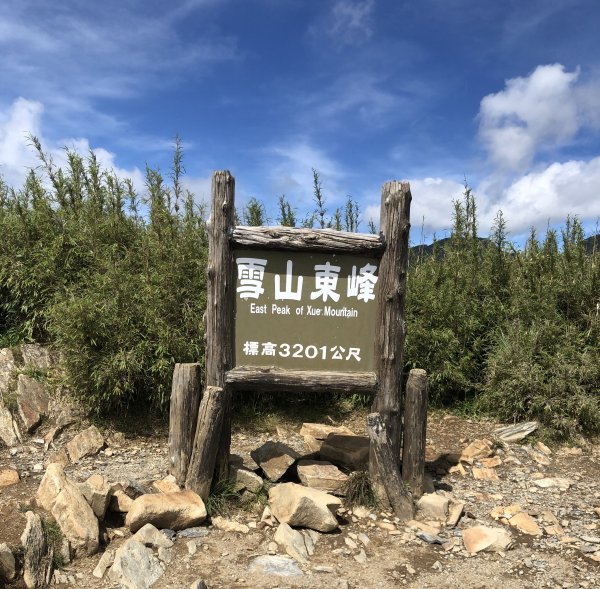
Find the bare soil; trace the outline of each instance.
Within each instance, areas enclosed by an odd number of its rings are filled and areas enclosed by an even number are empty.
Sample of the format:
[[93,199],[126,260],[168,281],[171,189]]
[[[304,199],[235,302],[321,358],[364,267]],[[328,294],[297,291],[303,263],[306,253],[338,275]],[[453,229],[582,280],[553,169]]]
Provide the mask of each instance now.
[[[393,514],[373,510],[370,518],[345,514],[338,533],[321,534],[308,564],[300,565],[303,576],[292,578],[249,572],[248,567],[254,557],[267,554],[275,530],[251,528],[248,534],[224,532],[206,524],[207,535],[191,540],[179,537],[175,542],[175,557],[155,585],[156,589],[187,588],[196,579],[203,579],[210,588],[253,588],[302,587],[319,589],[346,588],[389,588],[402,586],[418,588],[507,589],[549,587],[559,589],[591,589],[600,587],[600,515],[595,509],[600,508],[600,444],[585,442],[582,448],[552,447],[549,466],[536,463],[525,447],[535,442],[534,436],[497,452],[501,458],[515,456],[495,469],[499,480],[476,480],[468,467],[466,475],[449,471],[466,445],[476,439],[491,438],[496,422],[478,422],[436,412],[428,418],[427,469],[438,492],[445,492],[466,503],[463,517],[456,528],[440,528],[439,535],[446,540],[445,546],[429,544],[415,536],[416,530],[394,521]],[[110,481],[134,479],[150,490],[151,482],[168,474],[167,431],[162,425],[142,425],[145,434],[104,430],[108,448],[65,469],[68,475],[78,482],[97,472]],[[13,455],[4,447],[0,448],[0,468],[15,467],[21,475],[21,483],[0,490],[0,541],[17,548],[25,525],[24,511],[34,506],[33,499],[43,473],[42,466],[46,455],[42,446],[32,438]],[[498,527],[504,526],[489,515],[493,508],[517,503],[542,525],[542,512],[548,510],[561,522],[563,535],[530,536],[511,530],[515,541],[514,548],[504,553],[467,554],[461,543],[461,530],[477,524]],[[301,452],[308,452],[298,432],[303,420],[288,414],[233,428],[232,452],[241,455],[247,464],[255,467],[248,453],[268,440],[282,440]],[[101,555],[70,562],[61,572],[68,584],[87,589],[117,587],[106,575],[101,581],[91,574]],[[229,506],[225,517],[253,526],[259,521],[263,505],[257,503],[249,507]],[[105,536],[112,548],[125,541],[130,534],[117,517],[107,521]],[[320,419],[345,425],[357,433],[364,433],[365,413],[355,411],[342,417]],[[541,476],[566,478],[572,483],[567,491],[537,488],[532,482]],[[77,425],[63,432],[55,442],[57,448],[77,433]],[[366,546],[355,539],[363,532],[370,541]],[[380,529],[381,522],[391,523],[394,530]],[[13,589],[23,587],[21,580],[10,585]],[[364,550],[366,561],[360,563],[360,550]]]

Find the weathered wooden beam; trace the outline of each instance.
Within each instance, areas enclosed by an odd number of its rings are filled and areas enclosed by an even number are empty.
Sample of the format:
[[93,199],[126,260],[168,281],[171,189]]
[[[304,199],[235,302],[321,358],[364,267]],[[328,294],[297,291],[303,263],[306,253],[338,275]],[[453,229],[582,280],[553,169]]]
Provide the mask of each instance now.
[[224,416],[227,409],[224,388],[209,386],[204,391],[199,409],[197,426],[191,462],[188,469],[185,486],[198,494],[205,502],[209,495],[215,471]]
[[406,386],[404,409],[404,423],[402,457],[402,479],[410,488],[414,498],[422,497],[425,465],[426,435],[428,392],[427,374],[425,370],[419,369],[411,369],[409,375]]
[[381,255],[386,247],[380,236],[338,231],[327,229],[312,229],[281,227],[258,227],[236,226],[232,233],[232,242],[234,246],[247,248],[328,252],[354,254]]
[[379,477],[385,489],[388,501],[397,517],[404,521],[410,521],[414,515],[414,509],[411,496],[404,484],[401,477],[397,459],[393,452],[393,447],[386,431],[386,426],[380,414],[372,413],[367,416],[367,428],[371,445],[371,451],[374,458]]
[[201,368],[199,363],[177,363],[174,368],[170,403],[169,426],[169,449],[170,471],[180,485],[184,485],[191,456],[201,395]]
[[225,382],[234,389],[291,392],[338,392],[342,393],[353,392],[364,394],[372,394],[376,389],[376,375],[372,372],[344,372],[322,371],[287,370],[271,367],[259,367],[239,366],[226,373]]
[[[205,342],[205,387],[218,387],[223,389],[216,402],[222,405],[219,409],[224,415],[207,433],[200,433],[207,429],[202,422],[202,406],[200,411],[196,429],[196,435],[186,485],[197,476],[190,469],[199,469],[203,472],[207,471],[207,464],[212,463],[214,470],[220,475],[228,470],[230,436],[229,425],[230,392],[225,384],[225,373],[233,364],[234,299],[235,279],[233,269],[233,252],[230,246],[229,236],[233,228],[235,181],[232,175],[227,171],[218,171],[213,174],[211,193],[211,217],[208,224],[209,248],[207,270],[207,304]],[[198,440],[199,435],[207,437],[203,443],[209,445],[216,457],[216,466],[212,456],[207,456]]]
[[[408,246],[411,193],[409,183],[394,181],[383,184],[380,217],[380,228],[382,239],[387,246],[380,262],[377,298],[378,313],[374,351],[377,365],[378,388],[371,410],[380,414],[390,439],[392,455],[399,464],[402,435],[401,414],[401,387],[403,364],[403,352],[405,336],[404,308],[406,289],[406,277],[408,257]],[[370,470],[376,495],[384,503],[383,481],[378,478],[378,470],[374,462],[375,458],[371,452]]]

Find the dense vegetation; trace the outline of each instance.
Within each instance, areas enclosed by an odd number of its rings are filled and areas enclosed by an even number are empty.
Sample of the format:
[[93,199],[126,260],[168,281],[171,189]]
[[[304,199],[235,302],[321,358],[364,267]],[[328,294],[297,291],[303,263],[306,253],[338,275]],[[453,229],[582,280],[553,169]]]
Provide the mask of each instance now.
[[[33,138],[42,166],[30,173],[22,189],[13,189],[0,182],[0,347],[27,341],[50,342],[64,353],[69,388],[99,414],[139,404],[165,411],[167,407],[173,363],[203,359],[202,316],[205,308],[206,212],[182,186],[182,154],[177,142],[168,186],[160,172],[147,167],[145,191],[141,198],[130,183],[101,168],[92,152],[86,157],[67,151],[68,167],[58,170]],[[408,294],[406,367],[423,366],[430,373],[432,402],[482,411],[508,421],[533,418],[543,421],[555,435],[600,434],[600,253],[585,237],[578,219],[568,219],[562,231],[549,230],[540,238],[533,230],[524,248],[517,250],[507,240],[505,223],[500,213],[488,240],[478,236],[475,198],[467,187],[463,196],[455,202],[453,235],[442,243],[434,243],[432,253],[416,247],[411,257]],[[351,199],[329,216],[318,172],[314,172],[315,210],[301,217],[282,195],[274,223],[291,226],[331,227],[353,231],[360,230],[358,205]],[[264,204],[253,198],[237,216],[245,224],[260,225],[269,221]]]

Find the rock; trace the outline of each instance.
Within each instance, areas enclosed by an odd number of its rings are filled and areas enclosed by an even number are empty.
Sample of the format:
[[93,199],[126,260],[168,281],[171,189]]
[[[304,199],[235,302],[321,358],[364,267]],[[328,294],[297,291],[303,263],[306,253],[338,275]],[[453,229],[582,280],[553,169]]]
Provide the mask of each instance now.
[[207,585],[206,584],[203,580],[199,579],[198,579],[191,584],[189,589],[208,589]]
[[245,534],[249,534],[249,528],[247,525],[243,524],[230,520],[224,518],[220,516],[216,516],[211,518],[211,522],[216,528],[226,532],[236,532]]
[[151,524],[146,524],[135,533],[132,538],[148,547],[157,548],[170,548],[173,546],[173,542],[164,534]]
[[113,491],[110,497],[109,506],[110,511],[121,513],[128,513],[134,500],[129,497],[123,490],[119,489]]
[[459,462],[465,462],[472,465],[476,459],[487,458],[493,455],[492,444],[487,440],[475,440],[463,450],[459,458]]
[[7,392],[11,381],[13,372],[16,366],[15,360],[12,350],[5,348],[0,350],[0,398],[3,393]]
[[120,547],[115,553],[114,562],[109,571],[109,577],[115,582],[128,589],[147,589],[153,585],[162,575],[164,571],[160,564],[159,560],[155,557],[151,549],[146,547],[140,542],[132,538]]
[[520,512],[512,516],[508,521],[509,525],[523,533],[530,535],[538,536],[542,536],[542,530],[533,518],[525,512]]
[[319,453],[322,459],[356,470],[360,469],[367,465],[369,456],[369,440],[367,437],[354,435],[330,434],[322,444]]
[[448,474],[459,474],[463,476],[467,475],[467,471],[462,464],[459,463],[449,468],[448,472],[450,473]]
[[551,464],[551,460],[548,455],[542,452],[529,447],[527,449],[528,456],[533,459],[537,463],[544,466],[548,466]]
[[519,504],[514,504],[506,507],[502,506],[497,506],[490,512],[490,516],[496,519],[509,519],[518,513],[522,512],[522,508]]
[[247,490],[253,493],[257,493],[262,489],[264,482],[262,478],[254,472],[240,465],[234,464],[230,464],[229,471],[229,479],[233,486],[234,491],[239,492]]
[[204,537],[208,535],[208,531],[206,528],[196,527],[191,527],[178,531],[176,535],[181,538],[195,538]]
[[94,554],[98,551],[100,539],[98,521],[92,509],[79,489],[77,485],[67,478],[62,467],[58,464],[49,465],[37,491],[36,500],[37,504],[52,514],[57,522],[63,534],[68,539],[76,553],[82,552],[88,555]]
[[62,447],[49,455],[45,463],[47,468],[51,464],[55,463],[58,464],[64,468],[70,464],[69,457],[66,448]]
[[557,488],[562,491],[568,490],[572,484],[570,480],[564,478],[560,478],[546,478],[540,479],[533,481],[533,484],[539,487],[544,489],[549,488]]
[[260,447],[250,453],[252,458],[261,468],[269,479],[274,482],[279,480],[285,473],[290,466],[299,458],[299,454],[289,446],[280,442],[267,441]]
[[430,544],[442,544],[446,541],[438,535],[433,534],[423,531],[417,531],[415,535],[420,539]]
[[317,440],[325,440],[330,434],[336,434],[354,436],[354,432],[345,426],[335,426],[316,423],[303,423],[300,432],[300,436],[305,437],[309,436]]
[[98,428],[94,426],[91,426],[78,434],[66,444],[67,451],[69,455],[71,462],[75,463],[83,457],[96,454],[104,446],[105,442]]
[[146,494],[141,496],[134,500],[127,514],[125,523],[133,533],[147,523],[151,523],[159,528],[169,528],[173,530],[180,530],[198,525],[206,519],[207,514],[205,506],[200,496],[189,490],[172,493]]
[[298,577],[303,575],[302,571],[297,565],[292,558],[283,556],[271,555],[263,555],[255,558],[251,561],[248,570],[252,573],[259,573],[269,575],[273,575],[281,577]]
[[490,468],[494,468],[499,466],[502,465],[502,461],[499,456],[492,456],[494,457],[486,458],[482,458],[478,461],[482,464],[482,466],[489,469]]
[[308,435],[304,435],[304,440],[305,446],[308,450],[308,452],[315,454],[319,452],[323,441],[318,440],[312,436]]
[[23,566],[23,579],[28,589],[38,589],[46,586],[46,578],[49,566],[51,565],[47,556],[47,545],[41,519],[39,515],[29,511],[25,515],[27,520],[25,529],[21,537],[21,543],[24,549]]
[[158,550],[158,559],[166,564],[169,564],[174,559],[175,553],[172,548],[167,548],[160,547]]
[[14,420],[11,413],[4,405],[0,398],[0,438],[8,447],[12,447],[18,444],[21,438],[18,426]]
[[10,581],[14,579],[16,574],[15,558],[11,550],[5,542],[0,545],[0,578],[6,581]]
[[450,502],[448,510],[448,516],[445,524],[449,527],[455,527],[458,523],[464,511],[465,502],[459,501],[452,499]]
[[0,489],[17,484],[20,480],[19,474],[17,470],[11,469],[2,469],[0,472]]
[[111,488],[107,481],[100,474],[96,474],[89,477],[85,482],[80,484],[79,487],[88,503],[99,520],[103,520],[110,502],[112,493]]
[[466,551],[472,554],[482,551],[491,552],[498,552],[507,550],[511,548],[513,544],[512,537],[508,531],[498,528],[492,528],[484,526],[477,526],[463,530],[462,536]]
[[472,472],[473,478],[479,480],[499,480],[497,472],[492,468],[481,468],[473,467]]
[[47,394],[45,385],[37,380],[24,374],[19,374],[17,382],[17,404],[19,413],[28,432],[32,431],[40,424],[42,417],[48,413],[49,398]]
[[516,442],[523,439],[529,435],[539,427],[538,421],[533,421],[531,422],[525,422],[497,429],[494,432],[495,437],[505,442]]
[[434,493],[432,494],[424,494],[417,503],[417,507],[421,513],[423,519],[428,520],[434,520],[446,522],[448,517],[450,500],[446,497]]
[[23,344],[20,349],[23,360],[24,366],[35,370],[46,371],[51,368],[52,363],[49,350],[37,344]]
[[288,555],[302,563],[307,563],[309,554],[305,543],[305,539],[302,533],[292,529],[287,523],[280,523],[274,536],[274,540],[279,546],[283,548]]
[[335,465],[327,461],[305,460],[300,460],[297,466],[298,476],[303,485],[330,493],[343,494],[343,489],[349,477],[338,469]]
[[341,506],[340,499],[317,489],[312,489],[293,483],[284,483],[272,487],[269,492],[269,505],[273,514],[279,522],[284,522],[292,526],[305,527],[323,532],[329,532],[337,529],[338,525],[335,513]]
[[93,576],[97,578],[102,579],[107,569],[112,566],[114,562],[115,552],[114,550],[106,550],[102,555],[98,563],[92,573]]
[[542,442],[541,441],[537,441],[535,445],[535,448],[539,451],[548,456],[552,455],[552,450]]
[[354,556],[353,558],[360,564],[366,564],[367,560],[367,557],[365,552],[364,549],[360,549],[359,553],[355,555]]
[[176,482],[176,478],[172,475],[168,475],[162,479],[153,482],[152,486],[158,491],[162,493],[178,492],[182,490]]

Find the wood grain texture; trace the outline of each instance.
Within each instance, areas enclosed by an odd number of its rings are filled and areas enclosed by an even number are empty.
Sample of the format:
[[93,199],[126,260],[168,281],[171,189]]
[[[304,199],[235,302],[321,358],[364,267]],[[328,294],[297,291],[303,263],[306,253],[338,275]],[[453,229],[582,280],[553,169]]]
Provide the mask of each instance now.
[[226,383],[235,389],[292,392],[312,392],[373,393],[376,389],[377,382],[375,373],[369,372],[344,372],[285,370],[273,367],[253,367],[241,366],[228,371],[226,375]]
[[[220,476],[228,471],[229,450],[231,437],[229,411],[230,403],[229,399],[230,393],[225,387],[225,374],[233,365],[234,298],[235,280],[233,269],[233,252],[230,246],[229,236],[233,228],[235,197],[235,181],[229,171],[218,171],[213,174],[211,193],[211,217],[208,224],[209,248],[207,270],[207,303],[205,341],[205,386],[224,388],[218,397],[220,418],[208,430],[203,420],[207,418],[200,405],[191,462],[186,480],[186,487],[193,485],[204,490],[208,476],[208,466],[212,464],[210,478],[211,482],[215,471]],[[208,447],[214,455],[208,455],[204,447]]]
[[301,251],[315,251],[380,256],[386,247],[380,236],[337,231],[329,229],[310,229],[283,227],[256,227],[236,226],[232,234],[232,243],[237,247]]
[[382,186],[381,218],[380,223],[382,236],[386,244],[386,249],[380,263],[377,297],[378,317],[376,326],[375,355],[377,366],[378,390],[371,410],[380,414],[385,424],[396,460],[400,461],[401,429],[401,389],[405,332],[404,309],[406,290],[406,276],[408,259],[410,206],[411,198],[410,187],[407,182],[391,181]]
[[222,387],[207,386],[204,391],[198,413],[198,419],[193,451],[186,479],[186,488],[194,491],[205,501],[207,500],[211,487],[215,470],[221,436],[224,415],[227,407],[224,397],[225,393]]
[[410,495],[402,480],[396,457],[393,453],[393,448],[387,433],[385,424],[380,414],[375,412],[367,415],[367,428],[370,440],[371,450],[375,460],[379,475],[386,492],[387,498],[396,516],[403,521],[410,521],[414,515],[414,506]]
[[177,363],[174,369],[170,402],[169,425],[169,449],[170,471],[180,485],[184,485],[191,456],[201,395],[201,368],[199,363]]
[[422,497],[425,465],[426,435],[428,392],[427,374],[425,370],[419,369],[411,369],[409,375],[406,386],[404,409],[404,423],[402,457],[402,477],[405,483],[409,485],[414,497]]

